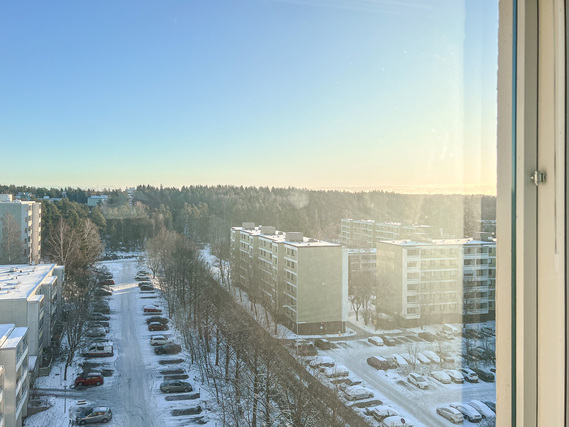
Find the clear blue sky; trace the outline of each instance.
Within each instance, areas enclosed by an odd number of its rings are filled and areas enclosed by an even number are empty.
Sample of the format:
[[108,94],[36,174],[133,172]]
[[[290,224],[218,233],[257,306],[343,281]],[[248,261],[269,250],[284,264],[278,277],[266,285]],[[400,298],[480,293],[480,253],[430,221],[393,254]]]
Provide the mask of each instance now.
[[160,0],[0,1],[0,183],[43,186],[118,187],[142,184],[173,186],[196,184],[222,184],[345,188],[415,186],[439,188],[451,184],[465,189],[494,188],[496,176],[496,135],[497,0],[384,1],[346,0]]

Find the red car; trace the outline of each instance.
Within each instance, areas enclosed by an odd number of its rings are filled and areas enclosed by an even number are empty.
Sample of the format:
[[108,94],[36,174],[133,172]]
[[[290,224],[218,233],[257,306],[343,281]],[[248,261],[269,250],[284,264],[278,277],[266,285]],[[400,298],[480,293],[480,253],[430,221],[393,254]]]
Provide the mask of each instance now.
[[111,286],[115,284],[114,280],[110,279],[106,279],[106,280],[101,281],[100,280],[99,285],[104,286]]
[[148,330],[151,331],[163,331],[168,330],[168,326],[159,322],[151,322],[148,326]]
[[84,373],[78,376],[75,380],[75,385],[77,386],[100,385],[104,383],[103,374],[94,372],[95,373]]
[[147,313],[162,313],[162,309],[160,307],[153,305],[145,305],[143,308],[144,312]]

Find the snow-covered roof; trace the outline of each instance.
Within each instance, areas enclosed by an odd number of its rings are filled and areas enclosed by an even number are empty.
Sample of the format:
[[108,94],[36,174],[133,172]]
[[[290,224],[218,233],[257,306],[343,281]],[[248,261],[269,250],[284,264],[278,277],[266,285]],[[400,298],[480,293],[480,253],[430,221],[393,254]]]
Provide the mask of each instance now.
[[18,344],[21,340],[26,334],[29,328],[26,327],[15,327],[12,331],[2,345],[2,349],[7,349],[16,348]]
[[253,229],[246,229],[242,227],[232,227],[232,230],[244,232],[251,236],[256,236],[270,240],[274,243],[282,243],[299,248],[304,247],[340,247],[341,245],[321,240],[306,237],[302,236],[302,241],[293,241],[287,240],[287,232],[276,230],[275,229],[274,234],[263,234],[260,226]]
[[[23,265],[0,265],[0,300],[9,300],[27,298],[34,293],[37,288],[49,277],[57,264],[41,264],[33,266],[25,264]],[[48,279],[50,284],[52,279]]]
[[11,331],[15,328],[15,324],[0,324],[0,347],[1,347],[8,337]]

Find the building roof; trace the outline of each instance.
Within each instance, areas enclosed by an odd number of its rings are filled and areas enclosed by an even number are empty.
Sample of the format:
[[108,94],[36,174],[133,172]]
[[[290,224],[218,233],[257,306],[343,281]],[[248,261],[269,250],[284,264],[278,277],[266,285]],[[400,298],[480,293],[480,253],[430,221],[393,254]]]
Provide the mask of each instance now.
[[0,265],[0,300],[10,300],[28,298],[44,281],[56,267],[56,264],[39,264],[34,266],[26,264],[22,265]]
[[274,243],[282,243],[300,248],[303,247],[340,247],[341,245],[329,242],[306,237],[302,236],[302,241],[291,241],[287,240],[287,232],[280,231],[276,230],[274,234],[262,234],[261,227],[256,227],[253,229],[246,229],[242,227],[232,227],[232,230],[239,231],[243,231],[252,236],[256,236],[265,238],[270,240]]
[[3,349],[15,348],[21,340],[26,334],[29,328],[25,327],[15,327],[4,342],[2,346],[2,350]]
[[15,324],[0,324],[0,348],[7,339],[10,334],[11,331],[15,328]]

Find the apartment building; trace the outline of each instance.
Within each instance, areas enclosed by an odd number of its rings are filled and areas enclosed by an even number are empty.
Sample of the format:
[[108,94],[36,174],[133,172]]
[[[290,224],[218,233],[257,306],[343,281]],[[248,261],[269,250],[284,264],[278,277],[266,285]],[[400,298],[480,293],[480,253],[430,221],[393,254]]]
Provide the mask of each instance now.
[[231,254],[232,278],[235,284],[244,288],[251,294],[256,294],[282,323],[297,334],[325,334],[345,332],[347,319],[348,250],[339,245],[306,237],[301,233],[277,231],[273,226],[262,226],[256,227],[254,223],[243,223],[242,227],[231,227]]
[[[15,229],[13,232],[18,234],[22,246],[17,248],[19,254],[10,254],[11,262],[24,263],[39,263],[41,255],[41,203],[30,201],[14,200],[10,194],[0,194],[0,225],[4,226],[8,216],[13,217]],[[3,239],[12,237],[0,232],[0,259],[6,259],[8,249],[3,250]],[[15,260],[12,256],[16,256]]]
[[39,367],[44,363],[43,356],[45,351],[51,346],[54,339],[58,302],[64,278],[64,268],[55,264],[41,264],[36,266],[24,265],[0,266],[0,323],[12,323],[19,327],[25,327],[29,329],[28,337],[30,360],[30,369],[35,377],[39,372]]
[[384,307],[389,307],[392,314],[400,318],[403,325],[412,326],[420,324],[492,319],[495,311],[490,310],[491,289],[495,289],[495,279],[491,286],[490,273],[492,269],[495,278],[495,243],[463,239],[453,240],[435,240],[428,242],[417,242],[408,240],[386,241],[377,244],[377,272],[383,286]]
[[426,225],[404,224],[396,222],[377,222],[373,220],[367,220],[341,219],[341,225],[340,244],[353,248],[374,248],[378,242],[386,240],[420,240],[429,239],[435,237],[435,232],[430,226]]
[[23,418],[27,415],[27,406],[29,386],[29,357],[28,328],[24,327],[18,327],[13,324],[4,324],[0,323],[0,385],[3,381],[3,388],[0,388],[0,427],[21,427]]

